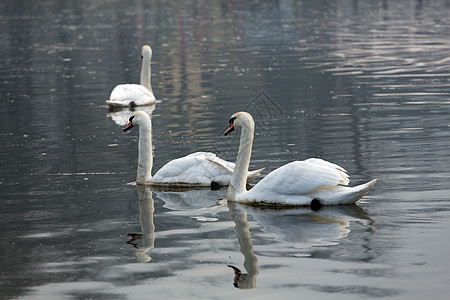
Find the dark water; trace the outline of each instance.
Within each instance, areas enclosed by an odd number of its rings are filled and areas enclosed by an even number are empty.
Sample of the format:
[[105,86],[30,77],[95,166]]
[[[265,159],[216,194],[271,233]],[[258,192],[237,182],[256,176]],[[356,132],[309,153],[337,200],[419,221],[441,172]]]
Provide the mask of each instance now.
[[[450,175],[449,135],[450,113],[450,1],[249,1],[4,1],[0,2],[0,149],[0,231],[0,299],[143,299],[154,298],[217,299],[246,298],[261,299],[348,299],[371,298],[408,299],[448,299],[450,288]],[[232,113],[245,109],[253,114],[257,124],[251,168],[266,168],[264,174],[292,160],[318,156],[341,165],[349,171],[353,185],[377,178],[376,187],[357,205],[321,209],[264,210],[225,202],[226,191],[157,192],[128,185],[135,177],[137,154],[137,131],[124,135],[119,119],[130,112],[109,112],[104,103],[115,84],[139,82],[140,52],[143,43],[153,46],[152,86],[160,103],[152,107],[156,170],[169,160],[197,151],[211,151],[228,160],[235,160],[238,138],[221,136]],[[143,234],[132,242],[127,234]],[[229,265],[243,272],[239,277]]]

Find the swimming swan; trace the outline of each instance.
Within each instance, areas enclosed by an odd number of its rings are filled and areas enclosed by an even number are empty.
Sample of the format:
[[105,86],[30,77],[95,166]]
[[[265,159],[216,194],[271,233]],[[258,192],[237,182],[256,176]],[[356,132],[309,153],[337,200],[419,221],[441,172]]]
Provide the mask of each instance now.
[[[192,187],[209,186],[214,187],[218,185],[229,185],[235,164],[219,158],[213,153],[207,152],[198,152],[170,161],[152,176],[151,174],[153,162],[152,135],[152,125],[150,117],[147,113],[140,111],[136,111],[134,115],[130,117],[129,122],[124,131],[127,131],[135,126],[139,126],[138,164],[137,171],[136,184],[172,187]],[[243,181],[251,180],[259,175],[263,169],[260,169],[246,173],[247,178]]]
[[144,45],[142,48],[142,65],[140,79],[140,84],[121,84],[116,86],[111,93],[109,100],[106,100],[106,104],[111,106],[118,107],[151,105],[156,103],[156,100],[152,90],[151,83],[151,65],[152,50],[150,46]]
[[337,165],[318,158],[311,158],[304,161],[295,161],[275,169],[248,191],[245,184],[250,160],[253,141],[254,127],[254,120],[248,112],[239,112],[232,115],[229,121],[230,125],[224,135],[229,135],[236,127],[241,129],[240,143],[236,163],[235,171],[228,188],[227,199],[231,201],[245,202],[252,204],[260,204],[288,206],[305,206],[318,201],[323,205],[349,204],[354,203],[364,196],[375,183],[376,179],[364,184],[353,187],[346,187],[350,181],[345,169]]

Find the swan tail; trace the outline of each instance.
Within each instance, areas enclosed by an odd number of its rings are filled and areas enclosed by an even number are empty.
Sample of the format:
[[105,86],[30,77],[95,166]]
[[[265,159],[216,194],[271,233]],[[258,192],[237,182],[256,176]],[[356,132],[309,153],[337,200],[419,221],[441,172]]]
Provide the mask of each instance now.
[[249,182],[255,179],[255,178],[260,176],[262,171],[266,168],[260,168],[262,169],[258,169],[253,171],[249,171],[248,174],[247,182]]
[[307,195],[313,199],[316,199],[320,201],[322,205],[332,205],[353,204],[360,200],[363,196],[367,194],[370,189],[375,185],[376,179],[371,181],[354,187],[338,186],[334,186],[322,187]]
[[374,186],[377,180],[375,179],[373,179],[373,180],[364,184],[359,185],[352,188],[351,189],[351,197],[348,197],[351,199],[349,203],[355,203],[368,193],[370,189]]
[[361,185],[354,187],[356,188],[360,187],[360,193],[362,194],[361,197],[368,193],[368,192],[375,184],[377,180],[378,179],[376,179],[371,180],[371,181]]

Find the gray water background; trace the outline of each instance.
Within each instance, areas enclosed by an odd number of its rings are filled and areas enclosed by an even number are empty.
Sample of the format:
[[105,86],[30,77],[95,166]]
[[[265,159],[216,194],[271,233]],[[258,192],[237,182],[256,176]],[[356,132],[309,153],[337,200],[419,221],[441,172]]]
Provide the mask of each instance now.
[[[144,299],[155,298],[210,299],[300,299],[447,299],[450,291],[450,159],[449,155],[450,93],[450,1],[113,1],[5,1],[0,2],[0,227],[0,299]],[[264,174],[292,160],[320,157],[347,168],[353,186],[377,177],[377,185],[356,206],[328,207],[316,212],[307,209],[264,210],[225,203],[226,191],[159,192],[128,185],[135,179],[137,155],[137,130],[124,135],[120,117],[130,111],[109,112],[104,103],[117,83],[138,83],[141,45],[149,44],[153,47],[152,86],[159,103],[152,109],[156,170],[170,160],[197,151],[211,151],[228,160],[235,161],[238,136],[223,137],[230,114],[244,109],[252,113],[257,123],[251,168],[265,168]],[[243,271],[237,288],[233,287],[234,272],[229,264]],[[144,233],[141,239],[129,243],[128,233]]]

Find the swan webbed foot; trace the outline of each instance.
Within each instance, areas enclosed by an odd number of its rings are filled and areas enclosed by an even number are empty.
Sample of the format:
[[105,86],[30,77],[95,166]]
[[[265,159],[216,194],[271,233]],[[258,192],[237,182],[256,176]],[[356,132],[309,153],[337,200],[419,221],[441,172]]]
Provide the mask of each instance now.
[[311,210],[316,211],[320,210],[323,205],[319,199],[313,199],[310,204],[310,206]]
[[210,186],[211,188],[211,190],[218,190],[223,186],[217,182],[213,181],[212,181]]

